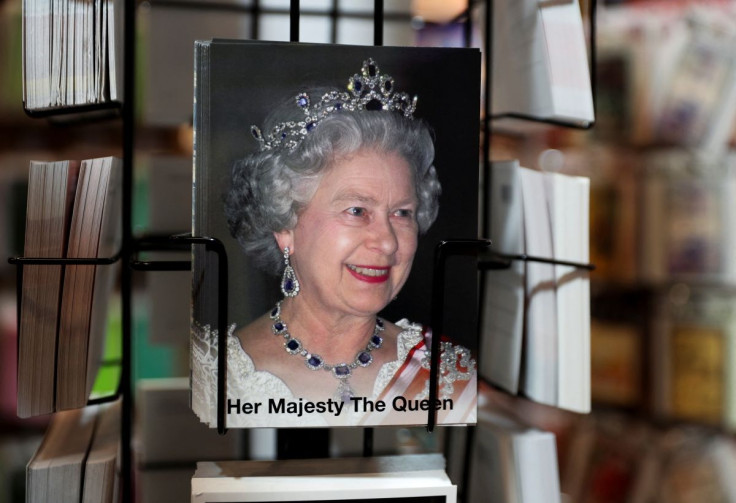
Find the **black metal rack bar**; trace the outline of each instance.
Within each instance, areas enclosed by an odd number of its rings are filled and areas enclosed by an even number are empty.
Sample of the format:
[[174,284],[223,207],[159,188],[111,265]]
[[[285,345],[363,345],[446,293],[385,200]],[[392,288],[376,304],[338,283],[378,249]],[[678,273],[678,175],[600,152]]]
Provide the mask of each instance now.
[[[261,11],[260,0],[253,0],[252,7],[246,11],[251,14],[251,38],[256,40],[259,39],[259,22]],[[225,4],[217,4],[225,7],[238,5],[236,4],[223,3]],[[184,1],[180,1],[177,3],[189,3]],[[202,9],[207,5],[202,4]],[[222,10],[227,10],[223,8]]]
[[[111,257],[95,258],[61,258],[39,257],[12,257],[8,259],[9,263],[16,266],[16,333],[21,337],[21,325],[23,273],[24,266],[31,265],[102,265],[106,266],[111,265],[120,260],[121,251]],[[88,400],[86,405],[92,405],[110,402],[120,398],[122,391],[122,380],[120,380],[116,392],[113,394]],[[109,366],[113,364],[112,362],[102,362],[101,366]],[[16,361],[19,361],[19,353],[16,353]],[[18,345],[17,352],[20,351],[20,345]],[[122,365],[121,359],[117,364]]]
[[290,42],[298,42],[300,38],[299,24],[300,18],[300,0],[290,0]]
[[227,361],[228,309],[228,262],[227,253],[224,245],[219,239],[208,237],[192,236],[188,234],[181,234],[170,236],[151,236],[139,239],[133,243],[132,252],[130,256],[130,269],[145,271],[186,271],[191,270],[191,261],[183,261],[160,260],[152,261],[142,261],[137,259],[138,253],[142,251],[183,251],[190,249],[192,245],[204,245],[207,250],[215,252],[218,258],[218,363],[217,386],[217,430],[220,435],[227,433],[226,420],[226,407],[227,395],[226,391]]
[[369,457],[373,456],[374,436],[374,429],[371,427],[367,427],[363,429],[363,457]]
[[544,263],[554,265],[569,266],[582,269],[595,270],[595,265],[590,263],[584,263],[573,261],[562,260],[543,257],[532,256],[524,254],[503,254],[491,250],[489,254],[480,258],[479,263],[479,270],[485,270],[504,269],[510,267],[511,261],[523,261]]
[[123,233],[123,244],[122,255],[124,260],[121,277],[122,317],[122,356],[123,362],[121,372],[122,415],[121,430],[121,455],[122,501],[134,501],[135,497],[133,489],[133,464],[132,425],[134,409],[133,376],[132,372],[133,362],[132,311],[132,269],[127,266],[132,249],[133,178],[135,135],[136,29],[136,0],[124,0],[123,65],[123,106],[122,111],[123,133],[123,173],[122,177]]
[[99,257],[89,258],[60,258],[38,257],[12,257],[8,259],[8,263],[21,266],[28,265],[110,265],[120,260],[122,252],[120,251],[111,257],[97,258]]
[[332,0],[331,7],[329,12],[330,22],[330,43],[335,44],[337,43],[338,33],[338,29],[337,29],[339,14],[338,6],[339,0]]
[[[224,244],[217,238],[185,235],[176,235],[169,238],[149,239],[148,243],[152,246],[157,242],[170,251],[171,247],[167,248],[166,242],[170,240],[176,243],[186,243],[192,245],[204,245],[206,250],[216,252],[218,260],[218,358],[217,391],[217,430],[220,435],[227,433],[226,420],[226,405],[227,395],[226,390],[227,362],[228,309],[228,258]],[[151,270],[163,270],[161,269],[147,269]]]
[[121,252],[118,253],[112,257],[102,258],[59,258],[37,257],[12,257],[7,260],[11,264],[16,265],[16,311],[17,333],[20,334],[21,307],[22,301],[23,267],[26,265],[109,265],[120,259]]
[[[268,7],[262,7],[259,0],[253,0],[250,5],[238,4],[215,1],[211,2],[199,0],[149,0],[152,6],[166,8],[176,8],[193,10],[220,11],[247,14],[253,15],[252,23],[258,24],[258,16],[263,14],[270,15],[291,15],[291,9]],[[309,17],[340,17],[350,19],[362,19],[366,20],[375,19],[374,11],[340,11],[337,7],[337,0],[333,0],[333,6],[329,9],[320,9],[300,8],[299,15]],[[383,20],[411,22],[411,16],[405,13],[388,11],[383,13]],[[252,39],[258,39],[258,31],[252,31]]]
[[119,110],[123,108],[123,104],[117,101],[106,101],[108,102],[95,103],[80,105],[57,107],[53,107],[41,109],[29,109],[24,106],[24,111],[27,116],[31,118],[47,118],[64,115],[81,114],[92,112],[108,110]]
[[[484,42],[484,50],[483,55],[486,72],[483,106],[482,131],[482,138],[483,184],[483,192],[484,196],[483,205],[483,235],[490,235],[489,216],[489,200],[488,195],[491,194],[491,178],[490,174],[491,156],[491,136],[490,117],[492,113],[492,108],[491,103],[493,87],[492,68],[492,44],[491,40],[492,36],[493,18],[493,0],[487,0],[485,14],[486,36]],[[472,0],[469,0],[469,9],[472,9]]]
[[384,0],[374,0],[374,46],[383,46],[384,30]]
[[187,233],[174,236],[149,236],[141,238],[135,241],[133,253],[130,258],[130,265],[134,270],[143,271],[191,271],[191,260],[185,260],[177,261],[171,260],[138,260],[139,253],[146,251],[180,252],[185,251],[191,251],[191,244],[183,239],[189,236]]
[[470,483],[470,469],[472,462],[472,456],[477,430],[477,426],[468,426],[465,435],[465,448],[463,460],[463,467],[461,481],[462,495],[459,501],[468,502],[468,491]]

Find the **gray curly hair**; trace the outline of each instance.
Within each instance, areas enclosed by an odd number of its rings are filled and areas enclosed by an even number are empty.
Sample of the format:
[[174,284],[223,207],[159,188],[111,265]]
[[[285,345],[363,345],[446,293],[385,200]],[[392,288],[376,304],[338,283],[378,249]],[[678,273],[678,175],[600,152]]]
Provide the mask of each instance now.
[[[434,143],[428,126],[422,120],[407,118],[398,113],[373,111],[335,113],[323,119],[293,151],[278,149],[253,152],[235,163],[231,173],[230,186],[225,196],[225,215],[232,235],[256,264],[268,272],[279,274],[283,269],[283,252],[279,248],[274,236],[275,232],[292,229],[296,226],[300,212],[310,201],[319,183],[324,169],[330,166],[335,159],[353,154],[364,148],[400,154],[412,168],[418,203],[416,216],[420,233],[425,233],[437,217],[441,188],[434,166]],[[278,108],[266,122],[264,131],[285,119]]]

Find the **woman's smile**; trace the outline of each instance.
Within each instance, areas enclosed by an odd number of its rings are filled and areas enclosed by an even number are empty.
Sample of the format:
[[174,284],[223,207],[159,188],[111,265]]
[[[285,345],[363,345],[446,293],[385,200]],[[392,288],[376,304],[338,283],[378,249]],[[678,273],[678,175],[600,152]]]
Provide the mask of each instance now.
[[346,266],[353,276],[359,280],[371,283],[380,283],[388,281],[391,267],[360,266],[349,264]]

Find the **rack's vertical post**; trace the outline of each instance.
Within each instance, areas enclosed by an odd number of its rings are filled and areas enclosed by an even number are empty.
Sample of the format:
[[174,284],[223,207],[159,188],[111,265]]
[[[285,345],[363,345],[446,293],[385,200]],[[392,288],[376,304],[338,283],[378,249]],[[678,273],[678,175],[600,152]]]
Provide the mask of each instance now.
[[384,0],[374,0],[374,46],[383,46],[383,36],[384,14]]
[[299,29],[300,13],[300,0],[291,0],[290,5],[290,42],[298,42],[300,37]]
[[490,144],[491,138],[492,93],[493,69],[493,54],[492,56],[493,46],[492,40],[493,34],[493,0],[486,0],[485,25],[484,55],[485,77],[484,102],[483,120],[482,124],[483,128],[483,172],[484,176],[483,187],[483,236],[490,237],[489,200],[491,192],[491,175],[490,171],[491,155],[491,148]]
[[463,39],[464,47],[469,48],[472,46],[472,33],[473,27],[472,14],[473,0],[468,0],[467,5],[466,15],[463,26]]
[[261,12],[260,4],[260,0],[253,0],[251,12],[251,30],[250,34],[252,40],[259,40],[259,30],[260,10]]
[[339,11],[338,10],[338,0],[332,0],[330,12],[330,43],[335,44],[337,43]]
[[135,0],[124,0],[124,29],[123,46],[124,62],[122,117],[123,139],[122,208],[121,292],[122,316],[122,361],[120,379],[120,387],[122,399],[121,438],[122,451],[121,455],[122,501],[130,502],[134,500],[132,488],[132,424],[133,410],[132,353],[133,349],[132,336],[132,271],[128,264],[132,248],[132,192],[135,120],[134,110],[135,56],[135,45],[136,21],[135,12],[136,4]]

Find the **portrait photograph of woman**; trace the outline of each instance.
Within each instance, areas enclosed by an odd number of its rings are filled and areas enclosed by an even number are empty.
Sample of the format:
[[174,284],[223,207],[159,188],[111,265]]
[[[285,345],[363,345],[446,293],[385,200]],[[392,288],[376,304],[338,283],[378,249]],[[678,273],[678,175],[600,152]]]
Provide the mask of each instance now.
[[[192,338],[192,408],[204,423],[216,426],[218,387],[218,352],[226,349],[226,427],[282,427],[420,425],[435,410],[438,424],[467,424],[476,422],[477,271],[473,258],[463,257],[448,261],[443,334],[433,333],[429,324],[434,247],[444,238],[477,238],[479,54],[477,50],[340,46],[215,40],[197,43],[195,69],[195,154],[193,204],[193,235],[219,239],[225,246],[228,259],[228,299],[218,298],[216,255],[196,246],[193,255]],[[432,337],[441,337],[437,400],[429,401],[430,350]],[[227,301],[228,327],[217,327],[217,307]],[[218,347],[219,330],[227,330],[226,347]]]

